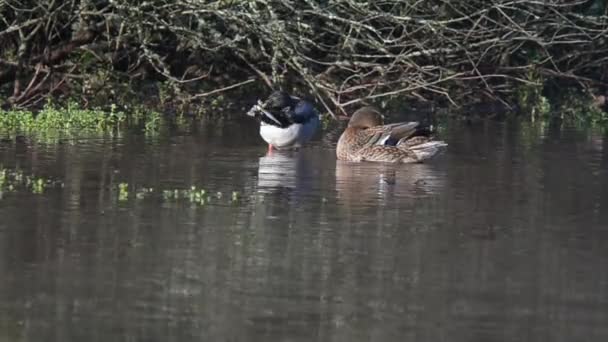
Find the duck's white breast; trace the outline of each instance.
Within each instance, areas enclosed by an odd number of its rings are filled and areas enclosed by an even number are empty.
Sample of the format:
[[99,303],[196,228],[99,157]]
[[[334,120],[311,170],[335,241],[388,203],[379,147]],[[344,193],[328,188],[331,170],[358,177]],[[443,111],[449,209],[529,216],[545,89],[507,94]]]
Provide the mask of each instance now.
[[260,126],[260,135],[267,143],[279,148],[297,147],[305,143],[312,138],[319,125],[319,118],[314,118],[305,124],[293,124],[285,128],[281,128],[263,123]]

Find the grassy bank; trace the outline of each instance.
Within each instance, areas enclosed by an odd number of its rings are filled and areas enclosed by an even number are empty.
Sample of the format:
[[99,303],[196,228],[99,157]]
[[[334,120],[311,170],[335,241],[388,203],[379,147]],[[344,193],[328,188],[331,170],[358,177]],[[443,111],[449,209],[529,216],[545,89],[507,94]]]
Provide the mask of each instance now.
[[25,134],[49,131],[81,132],[92,131],[108,131],[132,127],[140,127],[148,132],[158,130],[163,116],[158,112],[151,110],[146,110],[140,107],[120,111],[116,105],[110,105],[108,110],[98,109],[84,109],[74,102],[63,105],[54,105],[49,102],[39,110],[0,110],[0,132]]
[[[256,97],[245,94],[240,90],[226,96],[221,94],[211,102],[200,105],[189,104],[180,106],[167,101],[164,106],[136,105],[131,101],[123,105],[112,104],[104,107],[86,108],[73,101],[62,104],[49,102],[40,109],[14,109],[0,110],[0,135],[56,134],[116,132],[126,129],[137,129],[150,134],[158,133],[162,126],[172,125],[184,128],[196,118],[217,118],[244,114]],[[448,106],[432,102],[414,101],[405,97],[365,102],[382,107],[389,113],[394,114],[406,111],[419,111],[442,117],[470,120],[479,120],[498,117],[520,117],[530,120],[560,120],[566,123],[572,123],[608,127],[608,113],[592,94],[572,89],[550,92],[541,86],[522,85],[513,91],[515,95],[512,103],[507,104],[498,101],[488,102],[475,102],[460,106]],[[325,121],[331,121],[331,116],[325,112]],[[167,112],[167,106],[172,109]]]

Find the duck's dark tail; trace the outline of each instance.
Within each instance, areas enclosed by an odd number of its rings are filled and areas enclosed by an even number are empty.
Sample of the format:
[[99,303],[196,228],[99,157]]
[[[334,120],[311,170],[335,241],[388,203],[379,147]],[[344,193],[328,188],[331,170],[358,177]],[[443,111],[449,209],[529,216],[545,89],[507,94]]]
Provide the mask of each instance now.
[[433,125],[429,125],[419,124],[411,134],[407,137],[404,139],[411,139],[417,137],[426,137],[428,138],[434,135],[435,131]]
[[412,146],[407,147],[407,150],[414,153],[418,161],[422,161],[428,159],[432,157],[444,149],[448,144],[442,141],[429,141],[424,143]]

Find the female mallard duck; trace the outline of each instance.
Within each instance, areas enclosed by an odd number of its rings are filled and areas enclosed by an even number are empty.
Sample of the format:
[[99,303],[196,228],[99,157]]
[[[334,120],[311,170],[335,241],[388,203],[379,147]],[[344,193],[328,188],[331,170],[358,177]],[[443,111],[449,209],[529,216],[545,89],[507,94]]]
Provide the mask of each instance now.
[[268,151],[271,152],[273,147],[278,149],[297,148],[311,139],[319,126],[319,114],[311,103],[290,95],[286,92],[282,91],[274,91],[264,103],[260,101],[250,109],[247,115],[255,117],[260,120],[260,135],[269,145]]
[[375,107],[363,107],[356,111],[349,120],[348,126],[339,139],[336,152],[338,160],[353,161],[366,161],[400,163],[413,163],[420,162],[433,156],[448,144],[442,141],[432,141],[430,136],[432,132],[430,127],[421,125],[417,122],[403,122],[384,125],[382,116]]

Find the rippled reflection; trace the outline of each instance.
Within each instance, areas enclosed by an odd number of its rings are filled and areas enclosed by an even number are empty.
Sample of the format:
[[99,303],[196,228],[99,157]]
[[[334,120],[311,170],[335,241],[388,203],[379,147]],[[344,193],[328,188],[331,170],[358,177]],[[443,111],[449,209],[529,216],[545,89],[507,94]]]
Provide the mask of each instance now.
[[[270,188],[295,188],[298,180],[298,173],[305,172],[301,154],[289,152],[274,152],[273,154],[264,156],[259,158],[258,177],[258,182],[257,184],[259,189]],[[306,174],[300,174],[301,177],[306,177]]]
[[[335,185],[338,195],[338,199],[350,204],[357,203],[371,205],[382,205],[384,201],[396,200],[406,198],[413,198],[426,195],[436,194],[441,191],[445,175],[435,170],[434,166],[425,164],[399,165],[380,163],[355,163],[336,161],[336,180]],[[380,203],[373,203],[375,201]]]

